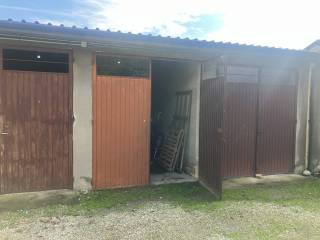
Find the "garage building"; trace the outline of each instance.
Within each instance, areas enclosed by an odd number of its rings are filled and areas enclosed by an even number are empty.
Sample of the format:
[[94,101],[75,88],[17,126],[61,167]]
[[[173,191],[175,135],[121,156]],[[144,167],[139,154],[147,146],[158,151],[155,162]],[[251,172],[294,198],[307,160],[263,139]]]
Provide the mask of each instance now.
[[[0,48],[1,52],[0,87],[0,193],[5,193],[67,188],[81,189],[102,189],[146,185],[150,183],[151,175],[158,170],[152,167],[153,137],[169,131],[175,118],[184,122],[183,158],[179,159],[182,172],[197,179],[216,194],[221,194],[221,179],[260,174],[300,173],[308,167],[310,99],[312,73],[320,60],[317,54],[302,51],[235,44],[115,32],[31,23],[10,21],[0,21]],[[179,107],[184,110],[184,115],[176,113]]]

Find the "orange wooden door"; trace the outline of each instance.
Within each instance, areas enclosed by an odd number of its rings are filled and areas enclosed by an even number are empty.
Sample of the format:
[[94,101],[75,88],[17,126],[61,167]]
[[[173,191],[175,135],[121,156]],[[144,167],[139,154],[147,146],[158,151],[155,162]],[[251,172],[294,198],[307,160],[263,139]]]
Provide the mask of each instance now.
[[151,82],[149,78],[135,77],[105,76],[98,76],[93,78],[93,118],[94,122],[93,131],[93,188],[98,189],[144,185],[149,183],[149,140],[150,128],[149,124],[150,114],[151,90]]

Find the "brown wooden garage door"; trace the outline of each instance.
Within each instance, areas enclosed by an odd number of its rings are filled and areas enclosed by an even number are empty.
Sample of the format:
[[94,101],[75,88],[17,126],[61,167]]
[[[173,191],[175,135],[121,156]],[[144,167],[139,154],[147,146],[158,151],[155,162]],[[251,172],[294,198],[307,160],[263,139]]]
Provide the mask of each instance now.
[[97,76],[94,76],[93,83],[93,118],[94,122],[93,135],[93,185],[95,189],[99,189],[143,185],[148,184],[149,180],[149,144],[150,124],[151,82],[149,76],[149,62],[145,60],[141,60],[102,56],[97,56]]
[[[2,68],[0,72],[0,148],[0,193],[5,193],[31,191],[64,188],[72,188],[72,79],[68,73],[39,72],[44,68],[48,71],[55,71],[48,66],[48,62],[44,63],[48,68],[43,67],[43,62],[37,62],[37,58],[45,58],[45,53],[30,51],[26,51],[15,53],[3,51],[3,55]],[[20,60],[16,62],[7,56],[16,55]],[[29,58],[34,59],[35,63],[34,65]],[[69,71],[63,65],[63,71]],[[20,72],[19,68],[25,70]],[[66,57],[64,61],[68,62]]]
[[256,172],[262,174],[285,173],[293,172],[294,163],[296,112],[296,80],[294,72],[284,71],[278,71],[264,70],[261,74],[261,78],[259,90],[259,105],[257,143],[257,155]]
[[270,174],[289,173],[293,171],[296,115],[296,73],[292,70],[259,69],[254,67],[234,66],[226,66],[226,73],[224,100],[223,134],[224,142],[224,153],[221,165],[222,176],[226,178],[230,177],[245,176],[251,176],[257,174]]
[[[252,176],[256,174],[270,174],[289,173],[293,171],[294,163],[294,153],[296,114],[296,73],[292,70],[257,69],[259,68],[240,66],[226,66],[226,71],[224,83],[223,100],[221,104],[224,110],[220,118],[222,123],[221,134],[223,141],[223,150],[221,156],[221,174],[223,178],[246,176]],[[200,118],[200,159],[205,159],[205,155],[210,159],[215,159],[220,150],[214,144],[219,136],[211,129],[217,119],[212,116],[217,116],[215,111],[216,107],[219,102],[215,97],[215,91],[220,88],[216,86],[216,90],[212,89],[212,94],[207,97],[211,84],[201,88],[201,109],[213,108],[210,111],[207,109],[208,115],[204,116],[202,111]],[[211,176],[207,171],[203,172],[204,176]],[[204,80],[200,85],[204,85]],[[207,154],[202,156],[202,152]],[[200,162],[200,172],[202,163]]]
[[224,108],[225,108],[224,124],[223,124],[225,144],[225,154],[224,159],[222,162],[222,176],[225,177],[250,176],[254,175],[255,161],[256,124],[257,114],[258,74],[258,68],[228,66],[226,77],[226,84]]

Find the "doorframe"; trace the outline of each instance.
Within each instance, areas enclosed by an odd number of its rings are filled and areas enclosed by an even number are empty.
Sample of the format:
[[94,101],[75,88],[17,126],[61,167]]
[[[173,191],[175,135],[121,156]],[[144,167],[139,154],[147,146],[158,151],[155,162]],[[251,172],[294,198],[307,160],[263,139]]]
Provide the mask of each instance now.
[[259,102],[260,96],[261,78],[261,72],[262,70],[259,66],[258,70],[257,89],[256,109],[256,131],[255,138],[254,155],[253,172],[253,176],[256,177],[257,173],[257,167],[258,147],[257,149],[258,144],[259,126],[260,128],[259,119],[259,110],[260,110],[259,106],[260,100]]
[[294,130],[294,133],[293,146],[292,161],[291,172],[294,172],[295,166],[296,147],[296,143],[297,125],[297,121],[298,117],[297,115],[297,111],[298,105],[297,107],[298,101],[298,95],[299,83],[300,79],[299,72],[296,68],[294,71],[295,77],[295,94],[294,98],[295,102],[294,114],[295,117],[293,126]]
[[[175,58],[155,57],[150,57],[150,62],[151,66],[150,69],[152,70],[152,63],[155,61],[169,62],[182,63],[189,63],[197,65],[199,65],[199,80],[198,84],[199,90],[199,97],[198,95],[199,101],[199,106],[198,119],[200,119],[200,99],[201,95],[200,91],[202,74],[202,64],[207,61],[205,60],[198,60]],[[150,107],[151,105],[150,113],[152,113],[152,90],[153,86],[152,71],[151,72],[150,70],[151,88],[151,102]],[[199,148],[197,152],[196,150],[196,153],[198,157],[198,162],[196,166],[199,168],[199,162],[200,160],[199,155],[199,151],[200,147],[197,148]],[[198,127],[198,141],[200,138],[200,133],[199,124]],[[150,136],[150,143],[151,145],[151,135]],[[151,130],[153,129],[150,129],[150,134],[151,134]],[[199,176],[197,178],[199,181]],[[151,173],[152,172],[150,172],[149,177]],[[149,182],[150,184],[150,180],[149,178]],[[152,146],[148,147],[150,148]]]

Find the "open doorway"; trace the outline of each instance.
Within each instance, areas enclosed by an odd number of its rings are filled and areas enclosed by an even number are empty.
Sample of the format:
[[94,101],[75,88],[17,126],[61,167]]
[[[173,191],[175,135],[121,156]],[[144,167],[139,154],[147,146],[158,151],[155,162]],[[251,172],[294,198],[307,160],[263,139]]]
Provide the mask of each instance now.
[[157,60],[152,60],[152,96],[151,115],[152,119],[151,124],[151,137],[150,178],[151,184],[155,184],[179,182],[196,181],[198,177],[198,157],[199,135],[199,107],[200,85],[200,63]]

